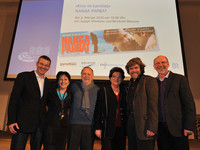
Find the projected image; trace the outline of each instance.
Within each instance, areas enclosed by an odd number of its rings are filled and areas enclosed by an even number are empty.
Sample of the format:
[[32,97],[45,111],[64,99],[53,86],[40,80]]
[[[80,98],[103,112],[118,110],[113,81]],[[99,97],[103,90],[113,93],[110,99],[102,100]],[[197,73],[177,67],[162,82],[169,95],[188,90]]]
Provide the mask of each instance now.
[[154,27],[145,27],[141,28],[132,28],[120,29],[116,29],[104,30],[103,36],[105,41],[109,43],[114,46],[114,52],[124,51],[128,51],[147,50],[151,50],[156,48],[157,44],[155,32]]
[[[108,80],[109,70],[113,67],[122,67],[125,71],[125,65],[127,61],[134,57],[140,57],[144,62],[146,66],[145,73],[154,76],[157,74],[153,67],[153,60],[157,55],[166,55],[171,63],[172,62],[170,70],[177,73],[184,74],[182,51],[178,25],[176,5],[176,1],[144,0],[108,0],[95,0],[91,1],[87,0],[78,0],[74,1],[68,0],[42,0],[32,1],[22,0],[16,31],[13,43],[11,56],[8,68],[7,78],[15,78],[18,72],[34,70],[37,59],[40,55],[48,55],[52,61],[51,67],[48,72],[48,77],[54,79],[58,71],[68,71],[71,75],[73,79],[80,79],[80,70],[86,66],[90,66],[93,70],[95,75],[94,79],[101,80]],[[130,76],[125,73],[126,79]]]
[[79,54],[83,54],[104,53],[110,53],[131,51],[150,50],[158,50],[158,47],[155,32],[154,27],[139,27],[141,28],[137,28],[115,29],[111,29],[99,31],[85,32],[79,32],[67,33],[61,34],[59,45],[58,56],[68,56],[72,54],[74,55]]

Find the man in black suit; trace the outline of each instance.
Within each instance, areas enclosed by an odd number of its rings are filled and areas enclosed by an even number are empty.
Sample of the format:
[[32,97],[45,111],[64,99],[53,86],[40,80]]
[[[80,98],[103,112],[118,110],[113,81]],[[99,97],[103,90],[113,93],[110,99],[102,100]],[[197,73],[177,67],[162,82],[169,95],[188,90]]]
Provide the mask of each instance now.
[[189,86],[187,79],[183,76],[172,72],[168,70],[169,64],[167,57],[163,56],[159,56],[154,59],[154,67],[158,74],[157,80],[159,87],[159,117],[158,140],[158,150],[189,150],[188,135],[192,135],[195,128],[195,117],[196,113],[194,100],[191,92]]
[[20,150],[25,149],[28,137],[31,135],[30,145],[32,150],[41,150],[42,140],[41,142],[43,129],[44,120],[46,109],[46,99],[48,87],[49,83],[47,78],[45,77],[45,73],[49,70],[51,62],[50,58],[44,55],[40,56],[36,64],[37,68],[35,71],[19,73],[15,81],[13,89],[10,98],[8,109],[8,127],[11,133],[13,134],[11,144],[11,150]]

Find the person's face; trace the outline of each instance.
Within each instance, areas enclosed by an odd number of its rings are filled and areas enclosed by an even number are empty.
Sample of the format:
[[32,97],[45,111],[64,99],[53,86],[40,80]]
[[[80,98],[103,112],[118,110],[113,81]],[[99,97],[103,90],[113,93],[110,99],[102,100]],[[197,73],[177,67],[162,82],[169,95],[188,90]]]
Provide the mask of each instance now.
[[165,57],[164,56],[161,56],[157,57],[154,61],[154,68],[158,73],[160,75],[166,75],[168,72],[169,63]]
[[132,43],[135,39],[132,35],[125,31],[121,30],[116,38],[117,38],[115,43],[114,44],[120,51],[121,49],[121,51],[130,49],[130,48],[132,44]]
[[93,78],[93,73],[91,69],[89,68],[85,68],[81,73],[81,78],[84,84],[85,83],[87,85],[88,85],[92,82]]
[[129,68],[129,74],[131,77],[132,78],[134,79],[132,80],[136,80],[141,73],[141,70],[139,65],[137,64],[134,65],[130,67]]
[[47,71],[49,70],[50,66],[50,61],[49,61],[45,59],[41,58],[37,61],[39,62],[36,62],[36,67],[37,67],[36,71],[39,76],[44,76]]
[[122,77],[120,72],[114,72],[111,77],[110,79],[111,85],[118,87],[120,85],[122,81]]
[[67,88],[70,83],[70,82],[67,76],[66,75],[62,75],[59,77],[58,84],[60,89],[67,89]]

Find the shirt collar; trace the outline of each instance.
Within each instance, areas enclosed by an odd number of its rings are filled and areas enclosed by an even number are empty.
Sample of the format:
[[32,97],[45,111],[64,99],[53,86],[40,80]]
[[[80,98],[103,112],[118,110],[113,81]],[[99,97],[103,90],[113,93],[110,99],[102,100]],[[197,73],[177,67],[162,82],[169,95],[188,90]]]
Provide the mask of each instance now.
[[130,80],[132,84],[133,83],[134,83],[139,81],[143,74],[140,74],[136,80],[134,82],[132,77]]
[[42,78],[38,75],[36,71],[34,71],[35,74],[37,78],[41,79],[45,79],[45,76]]
[[160,76],[157,76],[157,79],[161,80],[159,81],[164,81],[165,79],[169,77],[170,70],[169,72],[168,70],[168,72],[164,78],[162,79],[158,77]]

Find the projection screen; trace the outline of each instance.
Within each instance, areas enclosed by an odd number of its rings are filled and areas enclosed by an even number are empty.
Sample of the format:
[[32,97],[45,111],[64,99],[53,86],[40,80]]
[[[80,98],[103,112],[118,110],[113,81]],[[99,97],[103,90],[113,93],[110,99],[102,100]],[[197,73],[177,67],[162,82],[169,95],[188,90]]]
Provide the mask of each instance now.
[[[86,66],[89,66],[94,70],[95,80],[107,80],[110,69],[116,66],[120,67],[125,70],[125,66],[129,59],[136,57],[141,58],[145,65],[145,73],[156,77],[156,72],[153,67],[153,59],[159,55],[164,55],[168,57],[170,64],[170,70],[184,75],[184,66],[177,13],[176,0],[88,0],[22,0],[16,25],[16,31],[14,35],[6,77],[8,79],[16,78],[16,75],[20,72],[34,70],[37,60],[40,55],[46,55],[50,57],[52,61],[51,67],[47,74],[49,78],[54,79],[57,71],[68,71],[71,75],[73,79],[79,79],[81,69]],[[130,76],[126,72],[126,79]]]

